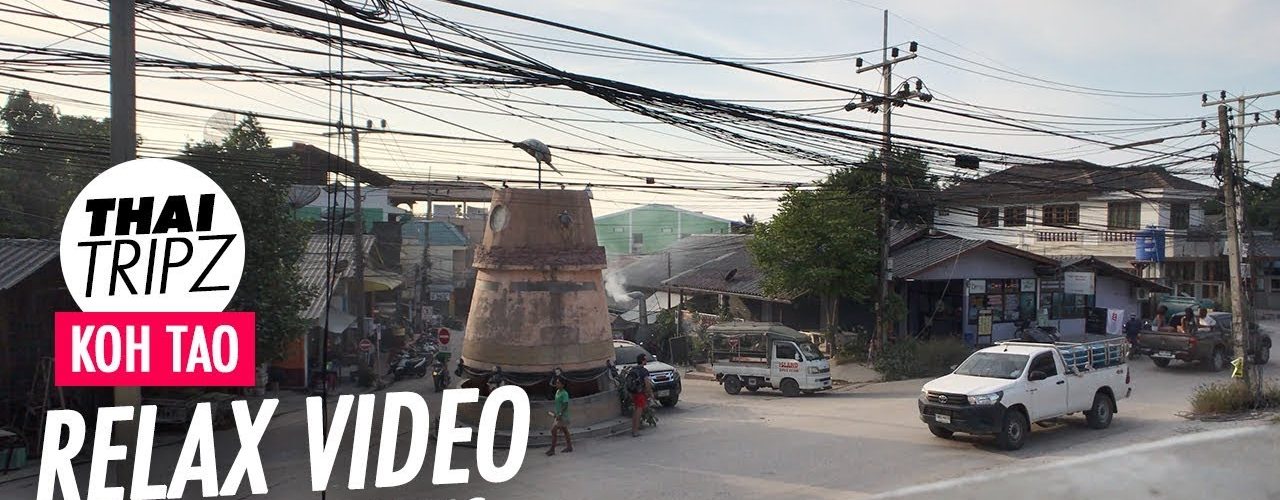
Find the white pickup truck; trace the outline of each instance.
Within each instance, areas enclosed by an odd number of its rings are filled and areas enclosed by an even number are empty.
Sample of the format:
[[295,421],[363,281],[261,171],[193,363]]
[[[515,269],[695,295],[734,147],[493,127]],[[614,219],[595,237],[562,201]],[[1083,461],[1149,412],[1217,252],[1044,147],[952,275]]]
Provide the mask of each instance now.
[[755,322],[731,322],[710,326],[707,331],[711,339],[712,372],[728,394],[736,395],[744,388],[753,393],[762,388],[778,388],[787,398],[832,389],[829,362],[806,335],[780,324]]
[[950,438],[954,432],[995,435],[999,446],[1010,451],[1021,448],[1030,433],[1030,424],[1081,412],[1085,414],[1089,426],[1096,429],[1108,428],[1117,409],[1116,400],[1129,397],[1131,390],[1126,341],[1122,338],[1084,343],[1063,343],[1051,344],[1008,342],[977,351],[956,368],[953,373],[926,383],[923,387],[918,403],[921,419],[937,437]]

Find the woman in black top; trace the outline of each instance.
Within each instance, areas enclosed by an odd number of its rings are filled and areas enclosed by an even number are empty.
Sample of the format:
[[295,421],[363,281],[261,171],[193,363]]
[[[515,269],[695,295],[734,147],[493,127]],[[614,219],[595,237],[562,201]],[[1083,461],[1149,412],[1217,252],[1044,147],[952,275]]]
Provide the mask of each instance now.
[[1198,321],[1191,307],[1187,307],[1182,318],[1182,331],[1185,333],[1192,334],[1196,333],[1198,326]]

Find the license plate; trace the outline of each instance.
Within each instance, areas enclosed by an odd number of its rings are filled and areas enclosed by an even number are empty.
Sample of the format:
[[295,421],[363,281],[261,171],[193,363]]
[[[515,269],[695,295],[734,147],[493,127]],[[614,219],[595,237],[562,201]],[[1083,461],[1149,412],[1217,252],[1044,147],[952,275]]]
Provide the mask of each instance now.
[[949,415],[939,414],[935,414],[935,420],[940,423],[944,423],[947,424],[951,423],[951,418]]
[[657,397],[666,397],[670,395],[670,391],[668,390],[662,390],[658,391],[655,391],[656,398]]
[[1165,351],[1161,351],[1152,356],[1154,357],[1161,358],[1173,358],[1174,356],[1171,352]]

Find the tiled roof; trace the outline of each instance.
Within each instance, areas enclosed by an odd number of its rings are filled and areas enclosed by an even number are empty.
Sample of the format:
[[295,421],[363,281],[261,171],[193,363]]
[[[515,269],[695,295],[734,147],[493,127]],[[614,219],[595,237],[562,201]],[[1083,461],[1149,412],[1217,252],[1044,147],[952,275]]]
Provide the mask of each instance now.
[[745,244],[747,240],[743,238],[739,247],[725,254],[664,281],[664,286],[670,289],[675,289],[698,292],[712,292],[780,302],[788,302],[801,294],[798,293],[785,294],[782,296],[771,296],[765,293],[763,286],[764,274],[755,264],[750,253]]
[[[326,295],[341,279],[351,277],[354,271],[352,261],[354,244],[352,235],[336,235],[332,237],[332,253],[329,252],[330,246],[329,236],[324,234],[316,234],[311,236],[299,266],[300,284],[303,288],[315,294],[310,305],[302,315],[303,319],[316,319],[321,318],[325,309]],[[374,238],[370,236],[363,240],[366,256],[374,244]],[[329,286],[325,286],[327,277]]]
[[57,257],[59,252],[59,242],[50,240],[20,239],[0,239],[0,290],[7,290],[20,282]]
[[1071,161],[1024,165],[1016,165],[977,179],[962,181],[938,194],[937,199],[944,202],[996,203],[1001,204],[1034,202],[1079,200],[1094,195],[1111,192],[1142,192],[1150,195],[1152,191],[1165,190],[1186,191],[1210,197],[1217,191],[1209,187],[1174,175],[1159,167],[1135,167],[1123,168],[1102,166],[1083,161]]
[[913,276],[943,262],[981,246],[986,241],[947,237],[945,238],[933,238],[917,241],[895,250],[891,254],[893,262],[893,277],[907,278]]
[[605,280],[628,289],[638,289],[657,290],[662,287],[662,281],[712,260],[744,247],[750,235],[738,234],[699,234],[680,239],[659,252],[647,255],[621,268],[607,272]]
[[[1021,258],[1048,265],[1057,265],[1057,260],[987,240],[964,239],[944,234],[940,236],[923,238],[893,250],[891,254],[893,262],[893,277],[898,278],[910,278],[935,266],[946,263],[951,259],[974,250],[983,248],[1012,255]],[[962,276],[964,271],[960,270],[958,276]]]
[[915,240],[924,235],[929,231],[924,227],[900,221],[893,221],[890,227],[890,247],[895,248]]
[[267,152],[280,161],[296,156],[299,163],[293,176],[295,184],[321,186],[329,184],[329,173],[337,173],[357,177],[363,182],[380,187],[390,186],[397,181],[372,169],[356,165],[349,160],[309,144],[295,142],[291,146],[271,148]]

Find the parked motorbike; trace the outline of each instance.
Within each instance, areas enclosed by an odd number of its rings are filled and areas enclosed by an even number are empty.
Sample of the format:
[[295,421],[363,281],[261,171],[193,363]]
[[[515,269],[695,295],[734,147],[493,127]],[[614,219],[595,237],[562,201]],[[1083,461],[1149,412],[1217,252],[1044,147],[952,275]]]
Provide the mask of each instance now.
[[1056,343],[1061,339],[1057,329],[1053,327],[1032,326],[1029,321],[1024,321],[1019,326],[1014,336],[1020,341],[1038,343]]
[[406,377],[413,376],[424,377],[427,373],[432,353],[428,351],[423,351],[415,349],[406,349],[401,352],[397,358],[389,367],[388,374],[393,376],[396,381]]

